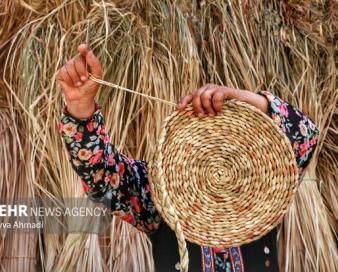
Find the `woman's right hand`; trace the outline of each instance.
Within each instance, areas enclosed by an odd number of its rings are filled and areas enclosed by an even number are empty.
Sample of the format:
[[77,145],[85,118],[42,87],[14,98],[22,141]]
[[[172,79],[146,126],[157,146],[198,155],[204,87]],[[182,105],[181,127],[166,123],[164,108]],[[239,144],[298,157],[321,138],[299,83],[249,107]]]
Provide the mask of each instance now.
[[57,73],[57,79],[61,86],[64,93],[68,112],[75,117],[82,119],[88,118],[95,112],[95,103],[94,98],[100,87],[98,83],[90,80],[88,72],[100,79],[102,76],[102,70],[101,65],[91,49],[85,44],[81,44],[78,48],[79,55],[68,61]]

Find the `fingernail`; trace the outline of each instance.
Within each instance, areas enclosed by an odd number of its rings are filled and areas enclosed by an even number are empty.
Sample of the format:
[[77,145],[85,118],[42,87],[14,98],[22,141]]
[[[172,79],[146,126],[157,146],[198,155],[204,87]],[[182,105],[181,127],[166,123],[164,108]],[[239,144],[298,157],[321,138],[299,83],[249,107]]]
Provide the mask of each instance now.
[[81,82],[77,82],[76,85],[77,86],[81,86],[83,84]]
[[215,115],[213,113],[209,113],[208,115],[209,117],[213,117]]
[[87,79],[87,77],[86,76],[82,76],[79,78],[83,81],[86,81]]
[[198,113],[198,117],[203,117],[205,115],[202,113]]

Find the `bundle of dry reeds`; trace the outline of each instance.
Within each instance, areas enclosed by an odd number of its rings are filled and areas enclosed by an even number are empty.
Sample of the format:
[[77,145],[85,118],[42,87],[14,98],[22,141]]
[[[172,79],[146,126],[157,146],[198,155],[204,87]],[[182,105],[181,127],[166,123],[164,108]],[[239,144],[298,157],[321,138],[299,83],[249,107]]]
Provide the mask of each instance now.
[[[55,80],[55,73],[66,61],[75,55],[78,44],[84,41],[88,30],[90,44],[104,66],[104,79],[140,92],[175,102],[183,95],[203,84],[209,82],[250,90],[268,89],[299,107],[320,125],[320,140],[316,154],[294,204],[281,227],[279,238],[281,271],[337,271],[337,251],[334,243],[333,230],[338,231],[337,184],[338,150],[337,144],[337,92],[334,52],[334,38],[337,28],[335,1],[183,1],[155,0],[121,1],[117,0],[95,1],[76,0],[36,1],[32,0],[18,1],[3,0],[0,4],[0,72],[0,141],[0,188],[2,197],[18,197],[22,191],[28,196],[61,197],[84,196],[78,180],[70,166],[56,127],[63,103],[60,89]],[[23,238],[18,246],[12,249],[14,238],[6,234],[1,236],[0,257],[34,257],[46,271],[118,271],[122,265],[128,271],[154,271],[150,242],[145,235],[134,230],[126,223],[114,218],[110,237],[99,237],[95,234],[69,235],[44,234],[43,239],[32,238],[33,243]],[[103,87],[97,98],[103,109],[107,128],[113,141],[123,153],[137,158],[148,159],[153,151],[162,121],[171,111],[171,107],[149,101],[142,97]],[[10,272],[23,262],[10,262],[6,267]]]

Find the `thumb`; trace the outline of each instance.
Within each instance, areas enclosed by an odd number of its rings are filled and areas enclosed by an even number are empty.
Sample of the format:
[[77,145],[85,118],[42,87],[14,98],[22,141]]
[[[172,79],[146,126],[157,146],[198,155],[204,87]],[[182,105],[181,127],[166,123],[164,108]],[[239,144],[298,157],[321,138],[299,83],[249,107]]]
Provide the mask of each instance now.
[[90,69],[90,71],[95,77],[100,78],[101,78],[102,74],[102,70],[101,65],[99,61],[87,44],[81,44],[80,46],[79,44],[78,50],[79,54],[84,57],[86,62],[88,65]]

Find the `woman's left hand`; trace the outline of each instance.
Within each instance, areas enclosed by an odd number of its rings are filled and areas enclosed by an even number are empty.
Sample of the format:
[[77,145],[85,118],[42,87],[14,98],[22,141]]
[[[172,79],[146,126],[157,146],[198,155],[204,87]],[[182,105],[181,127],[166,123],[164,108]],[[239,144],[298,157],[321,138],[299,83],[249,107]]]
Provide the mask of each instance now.
[[206,115],[210,116],[214,116],[221,113],[222,111],[224,100],[234,99],[245,102],[257,107],[265,113],[267,113],[267,109],[268,103],[265,97],[261,95],[245,90],[236,89],[224,86],[217,85],[213,84],[207,84],[199,89],[194,91],[189,95],[182,98],[178,104],[178,109],[182,110],[191,102],[196,115],[196,116],[201,117]]

